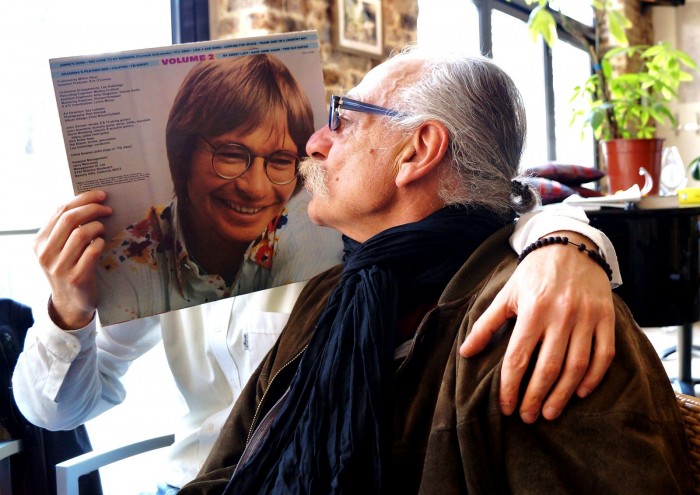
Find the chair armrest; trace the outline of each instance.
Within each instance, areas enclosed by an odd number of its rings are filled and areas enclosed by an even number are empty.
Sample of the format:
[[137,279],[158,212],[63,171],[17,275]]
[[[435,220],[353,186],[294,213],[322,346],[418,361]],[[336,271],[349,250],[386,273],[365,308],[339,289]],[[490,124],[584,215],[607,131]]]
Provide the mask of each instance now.
[[0,460],[4,459],[12,455],[21,451],[22,444],[21,440],[12,440],[0,442]]
[[174,443],[174,434],[163,435],[108,450],[90,452],[57,464],[56,469],[57,495],[74,495],[78,493],[78,478],[99,468],[123,459],[160,448],[166,447]]
[[0,494],[12,493],[11,470],[11,465],[9,457],[21,451],[23,441],[19,440],[0,441]]

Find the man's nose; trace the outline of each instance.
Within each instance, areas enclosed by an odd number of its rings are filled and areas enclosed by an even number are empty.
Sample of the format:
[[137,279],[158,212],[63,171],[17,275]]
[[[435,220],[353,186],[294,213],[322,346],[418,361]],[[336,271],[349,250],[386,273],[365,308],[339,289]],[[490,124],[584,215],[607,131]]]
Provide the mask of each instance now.
[[256,156],[252,158],[253,161],[244,174],[237,178],[238,188],[246,193],[252,198],[258,198],[264,196],[269,188],[271,183],[266,175],[265,168],[265,158]]
[[328,155],[328,151],[331,145],[331,132],[326,125],[316,131],[309,139],[306,146],[306,151],[309,156],[318,159],[325,159]]

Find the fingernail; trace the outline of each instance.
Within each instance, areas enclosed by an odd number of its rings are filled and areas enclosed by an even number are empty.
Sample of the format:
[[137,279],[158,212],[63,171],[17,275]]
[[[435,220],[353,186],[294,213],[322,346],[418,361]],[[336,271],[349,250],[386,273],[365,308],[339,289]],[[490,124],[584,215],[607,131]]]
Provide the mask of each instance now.
[[521,416],[524,422],[530,424],[535,422],[538,416],[536,413],[528,412],[530,411],[523,411],[522,413],[521,411]]
[[514,404],[506,402],[501,402],[500,405],[502,414],[507,415],[507,416],[512,414],[513,413],[515,409]]
[[559,416],[560,412],[559,410],[553,407],[549,406],[545,408],[544,413],[545,417],[550,420],[556,419]]
[[587,388],[586,388],[583,387],[578,389],[578,394],[580,398],[583,398],[589,395],[591,391]]
[[470,342],[466,341],[462,343],[460,347],[460,351],[465,357],[469,357],[472,353],[473,347]]

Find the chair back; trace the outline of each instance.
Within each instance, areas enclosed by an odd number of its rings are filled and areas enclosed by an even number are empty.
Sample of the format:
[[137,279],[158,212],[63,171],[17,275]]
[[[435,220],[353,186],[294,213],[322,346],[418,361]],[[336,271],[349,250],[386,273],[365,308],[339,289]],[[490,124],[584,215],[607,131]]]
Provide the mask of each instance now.
[[21,440],[9,440],[5,441],[0,441],[0,495],[12,495],[12,476],[10,457],[11,456],[21,451],[22,445]]
[[700,495],[700,399],[695,397],[679,393],[676,393],[677,401],[684,421],[686,434],[689,446],[689,456],[692,472],[694,479],[695,493]]
[[174,434],[169,434],[152,438],[106,450],[89,452],[57,464],[55,468],[56,473],[57,495],[92,495],[92,491],[80,490],[79,485],[79,479],[87,473],[94,472],[102,467],[129,457],[172,445],[175,439]]

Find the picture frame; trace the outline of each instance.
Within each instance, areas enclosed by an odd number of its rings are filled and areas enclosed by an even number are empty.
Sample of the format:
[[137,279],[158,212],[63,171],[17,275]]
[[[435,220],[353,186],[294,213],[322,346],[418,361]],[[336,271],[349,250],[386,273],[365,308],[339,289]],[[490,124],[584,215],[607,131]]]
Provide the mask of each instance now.
[[383,34],[383,0],[336,0],[336,27],[338,48],[347,52],[368,56],[380,58],[384,55]]

